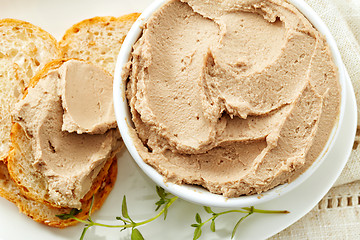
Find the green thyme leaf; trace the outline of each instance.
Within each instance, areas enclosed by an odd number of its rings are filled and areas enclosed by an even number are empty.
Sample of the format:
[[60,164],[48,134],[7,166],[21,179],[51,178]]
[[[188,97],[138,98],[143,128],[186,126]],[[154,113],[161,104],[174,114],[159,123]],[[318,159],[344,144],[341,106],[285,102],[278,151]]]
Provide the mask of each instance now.
[[161,199],[155,203],[157,206],[155,210],[156,212],[164,203],[165,205],[165,200],[163,199]]
[[82,212],[82,209],[78,209],[75,208],[71,209],[70,213],[66,214],[62,214],[56,215],[55,216],[62,220],[66,220],[74,217],[81,212]]
[[211,223],[210,228],[212,232],[215,232],[216,228],[215,230],[215,219],[212,219]]
[[122,216],[127,219],[131,220],[128,214],[127,204],[126,200],[126,196],[123,197],[122,206]]
[[193,240],[195,240],[199,238],[200,238],[200,237],[202,233],[201,226],[200,226],[196,228],[194,232]]
[[144,240],[144,238],[140,232],[137,228],[134,228],[132,229],[131,240]]
[[72,217],[72,215],[70,214],[60,214],[58,215],[54,215],[57,217],[62,220],[66,220]]
[[75,216],[81,212],[82,212],[82,209],[79,209],[73,208],[70,212],[71,215],[74,216]]
[[156,191],[159,197],[162,199],[166,198],[166,194],[165,191],[162,187],[158,186],[156,186]]
[[200,217],[199,213],[196,213],[195,219],[197,221],[195,222],[202,223],[201,217]]
[[214,213],[210,207],[205,206],[202,208],[204,208],[206,212],[212,214],[210,213]]

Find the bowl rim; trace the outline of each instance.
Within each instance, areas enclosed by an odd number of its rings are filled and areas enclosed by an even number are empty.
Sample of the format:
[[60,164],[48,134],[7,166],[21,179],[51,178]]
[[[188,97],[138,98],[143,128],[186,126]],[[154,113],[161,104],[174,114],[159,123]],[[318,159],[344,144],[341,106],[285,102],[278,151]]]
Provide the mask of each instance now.
[[345,69],[338,49],[335,41],[330,31],[326,25],[312,8],[302,0],[288,0],[288,2],[297,8],[321,34],[325,36],[327,42],[330,48],[334,62],[338,69],[338,77],[341,88],[341,100],[340,111],[338,119],[323,150],[317,158],[308,169],[291,182],[283,184],[262,193],[258,194],[233,198],[227,198],[220,195],[211,193],[207,190],[201,187],[187,184],[179,185],[169,182],[164,182],[164,177],[152,167],[143,161],[135,147],[130,132],[132,125],[131,115],[125,94],[125,80],[122,79],[123,68],[129,60],[133,45],[141,35],[144,24],[150,16],[168,0],[157,0],[150,4],[134,23],[127,35],[118,54],[114,76],[113,91],[114,107],[117,123],[122,137],[126,147],[132,157],[145,174],[157,184],[169,192],[183,199],[193,203],[206,206],[228,208],[249,206],[266,202],[285,194],[293,190],[313,174],[326,158],[329,151],[332,147],[339,133],[339,127],[343,123],[346,98],[346,86],[345,82],[349,81],[345,75]]

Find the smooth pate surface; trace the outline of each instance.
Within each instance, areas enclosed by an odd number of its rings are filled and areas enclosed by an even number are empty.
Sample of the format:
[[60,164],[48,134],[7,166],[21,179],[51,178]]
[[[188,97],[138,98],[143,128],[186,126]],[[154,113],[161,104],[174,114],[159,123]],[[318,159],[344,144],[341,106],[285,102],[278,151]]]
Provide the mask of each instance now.
[[101,69],[85,63],[72,60],[65,63],[61,70],[63,76],[60,91],[64,112],[62,130],[70,132],[85,133],[101,134],[105,132],[110,128],[116,127],[116,123],[113,105],[112,90],[112,81],[113,77],[109,74]]
[[[115,127],[115,118],[112,112],[112,98],[107,96],[109,90],[111,97],[112,79],[104,70],[78,60],[69,60],[62,64],[59,68],[49,71],[46,77],[42,78],[33,88],[29,88],[26,97],[17,104],[14,113],[14,120],[20,124],[30,138],[35,160],[32,164],[36,170],[42,174],[48,184],[49,199],[61,206],[78,208],[82,205],[80,201],[89,190],[94,180],[107,160],[117,151],[120,145],[120,135]],[[65,126],[72,126],[70,132]],[[83,133],[78,135],[75,131]]]
[[124,79],[128,79],[126,92],[135,126],[137,148],[143,160],[159,171],[168,181],[200,185],[215,193],[230,197],[263,192],[280,184],[291,181],[308,168],[323,149],[338,118],[340,101],[340,89],[336,69],[324,38],[297,9],[282,0],[225,0],[221,1],[171,0],[154,13],[144,26],[143,34],[133,47],[132,57],[127,65]]

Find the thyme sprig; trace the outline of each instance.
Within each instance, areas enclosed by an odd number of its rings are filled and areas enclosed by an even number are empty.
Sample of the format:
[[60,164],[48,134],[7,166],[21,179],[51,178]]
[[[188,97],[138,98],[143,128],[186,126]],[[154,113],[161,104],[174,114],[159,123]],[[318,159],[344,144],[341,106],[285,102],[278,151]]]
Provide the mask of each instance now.
[[88,229],[94,226],[106,227],[111,228],[122,228],[121,231],[125,229],[131,228],[132,232],[131,233],[131,240],[145,240],[141,233],[136,227],[152,222],[164,214],[164,221],[167,215],[168,209],[178,198],[177,197],[165,192],[165,190],[157,186],[156,189],[158,195],[160,199],[156,204],[156,211],[162,207],[161,211],[160,211],[153,217],[143,221],[137,222],[133,221],[128,212],[126,196],[123,197],[122,206],[122,216],[116,217],[116,220],[122,221],[124,224],[118,225],[104,224],[92,221],[91,214],[94,200],[93,196],[91,203],[88,217],[85,221],[75,216],[82,211],[81,210],[73,209],[67,214],[55,215],[59,218],[63,220],[72,219],[85,224],[84,228],[80,237],[80,240],[83,240]]
[[215,224],[215,220],[220,216],[225,214],[234,213],[242,213],[242,214],[246,213],[246,215],[241,217],[237,222],[234,227],[231,235],[231,239],[233,239],[240,224],[242,222],[248,217],[254,213],[271,214],[286,214],[290,212],[286,210],[267,210],[257,209],[252,206],[243,208],[240,210],[230,210],[217,213],[213,211],[210,207],[204,206],[204,210],[209,214],[211,214],[211,217],[207,219],[207,220],[203,222],[199,213],[196,213],[195,218],[196,223],[190,226],[195,228],[193,238],[193,240],[199,239],[202,233],[202,228],[206,223],[211,222],[210,225],[210,229],[213,233],[214,232],[216,231]]
[[[153,217],[143,221],[135,222],[130,216],[128,210],[126,196],[123,197],[121,215],[115,219],[124,223],[119,225],[104,224],[93,221],[91,217],[94,200],[94,195],[90,206],[88,218],[84,220],[75,216],[83,210],[73,209],[67,214],[55,215],[62,220],[72,219],[85,224],[79,240],[83,240],[88,229],[94,226],[106,227],[109,228],[121,228],[120,231],[131,228],[131,240],[144,240],[143,236],[137,227],[151,222],[163,215],[165,220],[167,216],[168,210],[173,203],[179,198],[167,192],[162,188],[156,185],[156,192],[160,199],[155,203],[156,207],[155,211],[161,210]],[[202,228],[206,223],[210,222],[210,231],[215,232],[216,230],[215,225],[215,221],[219,216],[232,213],[241,213],[246,215],[242,216],[235,225],[230,238],[233,238],[241,222],[254,213],[273,214],[285,214],[290,212],[284,210],[280,211],[276,210],[265,210],[257,209],[252,206],[243,208],[239,210],[231,210],[215,213],[210,207],[204,206],[204,210],[209,214],[211,214],[210,218],[203,222],[199,213],[196,213],[195,218],[196,223],[190,226],[195,228],[193,238],[193,240],[199,239],[202,233]]]

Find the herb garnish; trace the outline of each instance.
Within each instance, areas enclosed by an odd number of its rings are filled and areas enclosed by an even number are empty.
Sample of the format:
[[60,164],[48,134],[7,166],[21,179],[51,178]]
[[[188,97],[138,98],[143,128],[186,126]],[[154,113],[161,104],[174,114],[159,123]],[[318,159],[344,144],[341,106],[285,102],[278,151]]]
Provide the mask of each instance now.
[[[122,221],[124,223],[120,225],[113,225],[98,223],[93,221],[91,217],[92,209],[94,200],[94,196],[93,196],[89,211],[89,214],[87,220],[83,220],[76,217],[82,210],[72,209],[69,214],[55,215],[59,218],[63,220],[72,219],[85,224],[84,228],[80,237],[80,240],[83,240],[86,233],[89,228],[93,226],[96,226],[112,228],[122,228],[121,231],[131,227],[131,240],[144,240],[144,238],[140,232],[137,227],[148,223],[153,221],[163,215],[165,221],[168,211],[169,207],[179,198],[167,192],[162,188],[156,185],[156,191],[160,199],[155,203],[156,207],[155,211],[158,211],[162,207],[161,211],[153,217],[143,221],[135,222],[129,215],[127,206],[126,197],[123,197],[122,206],[122,217],[116,217],[116,220]],[[256,209],[253,207],[243,208],[240,210],[230,210],[222,212],[216,213],[209,207],[204,207],[206,212],[212,215],[210,218],[203,222],[198,212],[195,216],[196,223],[191,225],[191,226],[195,228],[193,239],[194,240],[198,239],[202,233],[201,229],[203,225],[211,221],[210,228],[212,232],[215,232],[215,222],[216,218],[222,215],[230,213],[248,213],[244,216],[239,219],[232,232],[232,238],[234,237],[239,224],[249,216],[254,213],[277,214],[285,214],[290,212],[283,210],[285,211],[267,210]]]
[[216,218],[222,215],[232,213],[247,213],[245,216],[241,217],[235,225],[233,231],[232,230],[231,240],[235,235],[236,231],[240,223],[253,213],[274,214],[285,214],[289,213],[289,211],[283,210],[277,211],[279,210],[267,210],[255,209],[253,206],[249,207],[242,208],[241,210],[230,210],[222,212],[216,213],[209,207],[205,206],[202,208],[204,208],[206,212],[212,215],[210,218],[203,222],[199,214],[200,213],[196,213],[195,218],[196,223],[190,226],[195,228],[193,239],[194,240],[198,239],[201,235],[202,233],[202,229],[201,231],[202,226],[211,221],[210,228],[211,232],[215,232],[215,222]]
[[112,228],[122,228],[121,231],[130,228],[132,229],[131,240],[142,240],[144,239],[141,233],[136,227],[146,224],[153,221],[162,215],[164,215],[164,221],[167,215],[168,209],[174,202],[179,197],[177,197],[165,192],[163,188],[156,186],[156,191],[161,200],[156,202],[157,208],[156,206],[156,211],[160,209],[163,206],[162,210],[158,214],[151,218],[147,220],[138,222],[133,221],[129,215],[127,206],[126,197],[123,197],[122,206],[122,217],[116,217],[116,220],[122,221],[124,223],[120,225],[114,225],[104,224],[98,223],[93,221],[91,217],[92,208],[94,200],[94,196],[93,196],[89,211],[89,215],[87,220],[83,220],[76,217],[77,214],[81,212],[81,210],[74,209],[70,210],[72,211],[68,214],[55,215],[59,218],[63,220],[72,219],[85,224],[83,231],[80,237],[80,240],[83,240],[87,230],[93,226],[98,226]]

